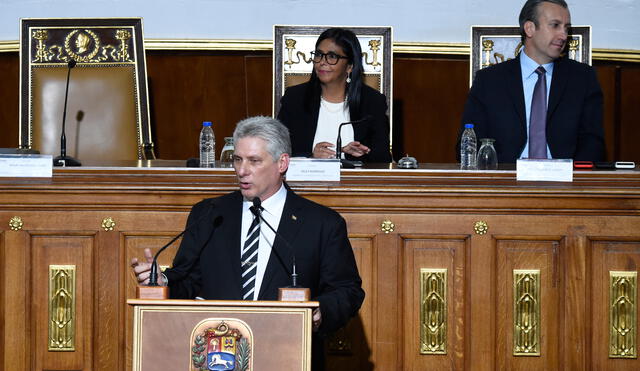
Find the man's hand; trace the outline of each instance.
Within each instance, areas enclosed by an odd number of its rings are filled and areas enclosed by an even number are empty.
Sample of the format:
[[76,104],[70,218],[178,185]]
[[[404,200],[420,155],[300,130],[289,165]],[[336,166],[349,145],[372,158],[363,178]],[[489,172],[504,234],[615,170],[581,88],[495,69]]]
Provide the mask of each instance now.
[[[149,248],[145,248],[144,251],[146,262],[141,262],[136,258],[132,258],[131,262],[131,266],[135,274],[140,285],[148,285],[149,281],[151,267],[153,262],[153,254]],[[158,284],[161,286],[166,286],[163,275],[158,272]]]

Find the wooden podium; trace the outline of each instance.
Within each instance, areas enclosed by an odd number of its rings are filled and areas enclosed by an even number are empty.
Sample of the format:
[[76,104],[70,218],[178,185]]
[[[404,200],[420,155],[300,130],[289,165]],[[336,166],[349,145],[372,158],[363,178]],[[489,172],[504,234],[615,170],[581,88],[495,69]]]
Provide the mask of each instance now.
[[151,300],[129,299],[128,304],[134,308],[133,339],[133,371],[209,370],[208,365],[215,365],[216,370],[266,370],[311,370],[311,360],[312,310],[319,306],[318,302],[240,301],[168,300]]

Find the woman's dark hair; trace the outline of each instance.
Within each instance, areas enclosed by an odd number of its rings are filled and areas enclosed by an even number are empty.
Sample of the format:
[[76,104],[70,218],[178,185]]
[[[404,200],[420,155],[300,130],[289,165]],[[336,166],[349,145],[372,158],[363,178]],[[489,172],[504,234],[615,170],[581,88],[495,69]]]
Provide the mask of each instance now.
[[[342,48],[348,59],[348,64],[352,65],[351,82],[346,85],[346,94],[352,119],[359,119],[359,117],[355,117],[359,111],[363,77],[362,54],[360,44],[356,36],[352,31],[341,28],[331,28],[326,30],[319,36],[315,46],[317,48],[322,41],[329,38]],[[305,107],[310,110],[314,103],[320,100],[321,90],[320,82],[314,68],[309,81],[310,85],[305,96]]]

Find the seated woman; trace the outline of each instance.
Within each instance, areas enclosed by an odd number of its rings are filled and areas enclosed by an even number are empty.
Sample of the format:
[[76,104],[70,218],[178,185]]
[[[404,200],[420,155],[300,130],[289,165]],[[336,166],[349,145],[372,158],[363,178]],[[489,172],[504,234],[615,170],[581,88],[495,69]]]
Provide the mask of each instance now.
[[341,130],[342,143],[348,143],[341,148],[346,158],[366,162],[374,162],[387,163],[392,161],[389,149],[389,128],[386,99],[384,95],[363,83],[362,51],[358,40],[352,31],[340,28],[331,28],[324,31],[316,42],[315,51],[311,53],[314,67],[309,82],[288,88],[282,98],[278,118],[290,131],[292,146],[292,156],[301,156],[319,158],[335,158],[338,128],[341,123],[359,120],[362,122],[343,126]]

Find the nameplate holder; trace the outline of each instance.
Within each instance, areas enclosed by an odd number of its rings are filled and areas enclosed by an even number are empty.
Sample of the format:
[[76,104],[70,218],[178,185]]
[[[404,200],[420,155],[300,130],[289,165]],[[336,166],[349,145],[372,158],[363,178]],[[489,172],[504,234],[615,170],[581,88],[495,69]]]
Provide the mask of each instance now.
[[541,181],[564,182],[573,182],[573,159],[518,159],[516,164],[517,176],[517,181]]
[[296,288],[289,287],[285,288],[278,288],[278,301],[294,301],[299,302],[310,301],[310,288]]
[[138,285],[136,288],[136,298],[141,299],[153,299],[164,300],[169,299],[169,288],[166,286],[142,286]]
[[24,155],[2,154],[0,157],[0,177],[34,177],[51,178],[52,176],[53,160],[51,155]]
[[287,181],[317,181],[340,182],[340,161],[337,159],[322,159],[300,158],[291,158],[288,170],[286,176]]

